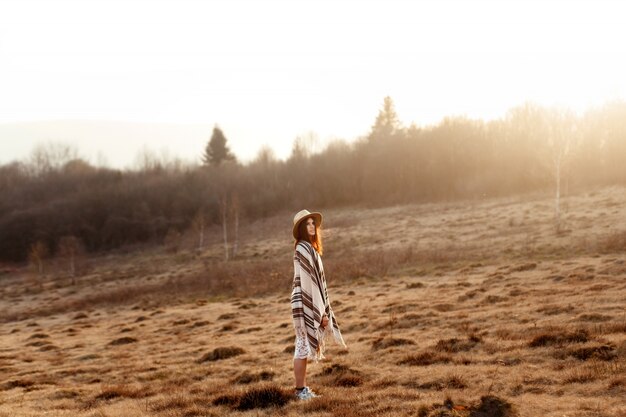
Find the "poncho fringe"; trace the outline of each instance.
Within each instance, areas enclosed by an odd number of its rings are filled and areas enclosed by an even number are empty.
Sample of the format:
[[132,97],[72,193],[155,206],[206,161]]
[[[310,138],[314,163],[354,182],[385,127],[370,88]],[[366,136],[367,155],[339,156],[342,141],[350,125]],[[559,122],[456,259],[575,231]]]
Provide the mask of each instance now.
[[[332,334],[334,341],[342,346],[347,347],[344,341],[337,321],[330,305],[322,262],[320,257],[311,244],[305,241],[299,241],[294,252],[294,274],[291,301],[294,328],[305,328],[309,344],[314,354],[314,358],[316,362],[324,358],[326,339]],[[325,313],[329,320],[327,328],[321,329],[321,319]]]

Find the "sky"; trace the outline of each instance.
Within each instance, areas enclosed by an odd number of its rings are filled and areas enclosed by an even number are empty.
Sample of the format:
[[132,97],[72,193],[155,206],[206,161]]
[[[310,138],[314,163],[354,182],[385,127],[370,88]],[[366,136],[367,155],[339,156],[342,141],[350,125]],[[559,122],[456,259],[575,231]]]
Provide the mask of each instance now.
[[78,0],[0,0],[0,163],[27,158],[35,145],[49,140],[74,145],[84,159],[118,167],[131,167],[143,149],[197,163],[216,123],[222,128],[234,153],[244,162],[251,160],[262,146],[269,146],[280,159],[288,156],[296,136],[314,135],[322,146],[335,138],[351,141],[367,134],[386,96],[393,98],[399,118],[406,125],[429,126],[440,122],[444,117],[460,115],[488,120],[503,117],[510,108],[529,101],[548,106],[568,107],[578,112],[626,96],[626,56],[623,52],[626,27],[622,22],[626,6],[611,0],[580,1],[372,0],[224,0]]

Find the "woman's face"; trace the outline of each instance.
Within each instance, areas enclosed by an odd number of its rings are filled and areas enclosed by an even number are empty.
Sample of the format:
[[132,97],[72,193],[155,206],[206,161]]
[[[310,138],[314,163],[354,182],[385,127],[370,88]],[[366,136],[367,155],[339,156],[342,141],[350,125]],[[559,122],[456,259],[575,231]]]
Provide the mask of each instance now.
[[311,237],[315,236],[315,222],[313,218],[308,218],[306,221],[307,232]]

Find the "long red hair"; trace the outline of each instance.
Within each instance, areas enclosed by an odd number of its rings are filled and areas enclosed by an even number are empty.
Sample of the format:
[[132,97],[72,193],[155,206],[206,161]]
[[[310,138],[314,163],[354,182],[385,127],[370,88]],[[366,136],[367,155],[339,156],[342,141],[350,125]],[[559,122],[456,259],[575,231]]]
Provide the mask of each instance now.
[[312,237],[308,234],[306,222],[307,222],[308,218],[306,218],[299,223],[297,231],[298,231],[298,237],[295,242],[294,249],[297,245],[298,241],[302,240],[310,243],[317,252],[321,255],[323,254],[323,249],[321,231],[321,227],[315,222],[315,236]]

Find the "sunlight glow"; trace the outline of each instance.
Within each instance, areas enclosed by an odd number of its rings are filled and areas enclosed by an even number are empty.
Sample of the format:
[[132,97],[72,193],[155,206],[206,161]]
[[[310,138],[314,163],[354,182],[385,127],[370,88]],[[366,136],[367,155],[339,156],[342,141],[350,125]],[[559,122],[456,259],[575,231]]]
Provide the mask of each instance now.
[[[171,149],[185,158],[199,154],[214,122],[223,127],[234,152],[244,160],[252,158],[263,144],[269,144],[280,158],[288,156],[294,137],[312,130],[324,140],[339,138],[351,140],[368,133],[385,96],[392,96],[403,124],[431,125],[452,114],[487,119],[502,117],[508,109],[527,101],[569,107],[579,112],[609,100],[626,98],[626,60],[622,52],[626,29],[621,20],[624,8],[618,1],[271,1],[10,1],[0,2],[0,163],[23,156],[25,146],[10,145],[1,126],[17,122],[61,120],[85,120],[206,125],[206,135],[156,141],[145,138],[140,142]],[[134,151],[127,149],[108,152],[112,163],[128,162]],[[73,133],[80,149],[90,139]],[[106,139],[99,138],[93,149],[107,149]],[[48,137],[23,136],[30,145]],[[63,132],[50,132],[57,139]]]

